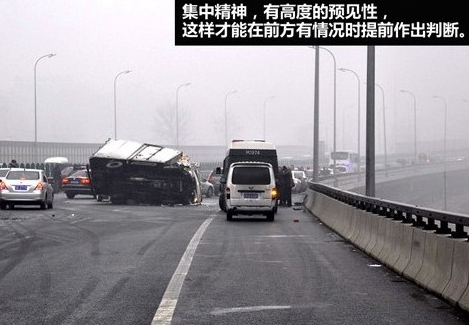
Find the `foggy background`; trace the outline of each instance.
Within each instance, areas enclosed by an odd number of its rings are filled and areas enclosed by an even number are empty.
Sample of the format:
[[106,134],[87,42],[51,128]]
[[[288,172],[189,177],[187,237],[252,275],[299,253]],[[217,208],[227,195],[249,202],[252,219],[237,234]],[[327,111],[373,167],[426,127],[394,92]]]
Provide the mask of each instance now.
[[[228,139],[263,139],[264,106],[266,110],[266,139],[280,145],[313,145],[314,50],[309,47],[292,46],[272,47],[252,47],[174,46],[174,0],[127,1],[55,0],[0,0],[0,120],[0,140],[34,141],[34,66],[37,58],[55,52],[55,57],[41,59],[37,65],[37,97],[38,141],[100,143],[114,136],[114,78],[122,71],[133,70],[117,78],[117,138],[166,145],[175,145],[176,101],[179,109],[179,144],[184,145],[225,145],[225,102],[228,114]],[[445,110],[442,98],[447,102],[447,147],[465,146],[469,137],[469,46],[438,47],[434,46],[376,46],[376,81],[384,90],[388,154],[407,148],[411,150],[414,136],[413,97],[399,90],[409,91],[416,96],[418,141],[443,147]],[[358,86],[360,87],[361,125],[361,152],[365,153],[366,63],[366,46],[326,46],[335,56],[337,67],[353,70],[360,77],[360,84],[352,73],[337,71],[337,149],[357,149]],[[320,139],[326,143],[326,151],[332,150],[334,73],[332,55],[320,49]],[[383,153],[383,100],[381,91],[376,88],[376,154]]]

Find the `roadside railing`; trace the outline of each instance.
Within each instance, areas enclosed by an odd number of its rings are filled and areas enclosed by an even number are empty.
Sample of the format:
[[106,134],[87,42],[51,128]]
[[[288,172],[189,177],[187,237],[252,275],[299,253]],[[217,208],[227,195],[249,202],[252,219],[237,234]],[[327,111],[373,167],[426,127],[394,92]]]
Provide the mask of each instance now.
[[383,199],[374,198],[344,190],[339,189],[323,184],[309,182],[309,188],[314,191],[321,193],[339,201],[355,207],[355,208],[363,210],[407,223],[411,224],[416,227],[420,227],[426,230],[433,230],[439,234],[448,234],[454,238],[462,238],[469,239],[468,234],[465,230],[469,225],[469,215],[419,207],[414,205],[401,203]]

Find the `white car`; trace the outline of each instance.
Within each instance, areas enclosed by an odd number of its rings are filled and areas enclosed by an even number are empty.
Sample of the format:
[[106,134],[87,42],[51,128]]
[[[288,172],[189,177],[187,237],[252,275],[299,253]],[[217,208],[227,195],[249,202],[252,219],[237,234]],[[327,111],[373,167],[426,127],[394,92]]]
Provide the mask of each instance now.
[[11,210],[17,205],[39,205],[41,209],[53,208],[54,192],[52,186],[49,182],[44,170],[38,169],[15,168],[11,168],[6,174],[0,185],[0,209],[4,210],[8,206]]
[[304,192],[307,188],[307,179],[306,175],[304,171],[294,170],[293,169],[292,174],[292,175],[294,183],[294,187],[292,188],[292,192],[295,193],[299,193]]

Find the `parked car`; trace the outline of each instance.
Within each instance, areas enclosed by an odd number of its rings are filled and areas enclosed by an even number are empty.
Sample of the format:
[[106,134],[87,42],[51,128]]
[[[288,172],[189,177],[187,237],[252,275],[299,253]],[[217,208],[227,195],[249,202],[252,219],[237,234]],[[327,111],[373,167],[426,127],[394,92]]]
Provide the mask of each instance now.
[[292,174],[293,180],[295,185],[292,189],[293,194],[294,193],[299,193],[304,192],[307,188],[307,179],[306,175],[304,171],[294,170],[293,169]]
[[12,168],[6,173],[5,177],[0,184],[0,209],[4,210],[7,206],[11,209],[13,209],[15,205],[39,205],[41,209],[53,208],[54,191],[44,171],[39,169]]
[[73,172],[69,175],[63,178],[62,179],[62,183],[61,187],[63,192],[66,194],[67,198],[72,199],[77,195],[90,195],[95,197],[95,194],[91,184],[91,180],[88,169],[78,169]]
[[214,195],[219,195],[220,189],[220,179],[222,175],[223,174],[217,174],[216,169],[216,168],[212,170],[207,177],[207,181],[213,185],[214,189]]
[[203,195],[208,198],[212,197],[214,194],[214,188],[213,184],[209,182],[205,179],[201,179],[200,181],[202,192]]

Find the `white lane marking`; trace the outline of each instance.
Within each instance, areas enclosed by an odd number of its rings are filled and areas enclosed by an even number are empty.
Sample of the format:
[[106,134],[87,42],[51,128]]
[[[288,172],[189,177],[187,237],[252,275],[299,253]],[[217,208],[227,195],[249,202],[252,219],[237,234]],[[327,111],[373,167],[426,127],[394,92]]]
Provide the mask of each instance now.
[[151,325],[170,325],[172,318],[184,280],[190,267],[194,254],[202,236],[210,223],[213,219],[213,216],[204,221],[204,222],[199,228],[191,240],[182,257],[177,268],[170,281],[157,310],[152,321]]
[[250,306],[248,307],[224,308],[216,308],[210,313],[213,315],[221,315],[229,313],[250,312],[260,311],[265,310],[289,309],[293,308],[290,306]]
[[287,238],[304,237],[309,237],[306,235],[259,235],[261,236],[257,236],[255,237],[259,237],[276,238]]

